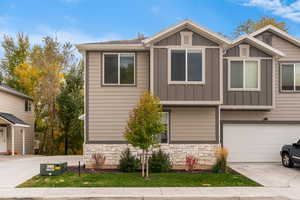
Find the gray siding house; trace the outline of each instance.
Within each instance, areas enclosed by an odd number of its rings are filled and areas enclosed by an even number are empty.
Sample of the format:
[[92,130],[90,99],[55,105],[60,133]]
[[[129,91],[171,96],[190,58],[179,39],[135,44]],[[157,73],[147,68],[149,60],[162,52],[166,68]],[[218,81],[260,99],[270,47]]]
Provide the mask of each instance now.
[[0,154],[9,154],[13,155],[18,154],[18,155],[31,154],[33,153],[34,133],[34,115],[32,105],[32,98],[24,94],[13,89],[2,83],[0,83]]
[[[229,162],[276,162],[280,160],[279,152],[282,145],[294,142],[300,138],[300,41],[292,36],[272,26],[267,26],[249,35],[244,35],[234,40],[229,40],[214,32],[190,20],[185,20],[150,37],[127,40],[80,44],[76,46],[85,57],[85,131],[84,154],[85,161],[88,165],[92,162],[91,155],[96,152],[103,153],[107,158],[107,166],[116,166],[121,152],[129,146],[123,136],[124,129],[130,112],[137,103],[141,94],[147,91],[151,92],[160,99],[164,109],[163,120],[167,128],[166,132],[160,135],[161,149],[170,154],[175,167],[182,167],[185,163],[185,156],[192,155],[199,157],[201,165],[212,165],[215,160],[215,150],[220,146],[226,147],[229,151]],[[132,151],[137,152],[133,147]]]

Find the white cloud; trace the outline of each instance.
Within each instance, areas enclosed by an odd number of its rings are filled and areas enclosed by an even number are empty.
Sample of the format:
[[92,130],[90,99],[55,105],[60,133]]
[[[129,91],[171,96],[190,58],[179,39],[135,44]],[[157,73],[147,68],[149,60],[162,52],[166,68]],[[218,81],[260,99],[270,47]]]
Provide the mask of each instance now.
[[297,0],[291,3],[286,3],[286,1],[278,0],[247,0],[247,2],[243,4],[244,6],[257,7],[262,8],[267,11],[269,11],[274,15],[278,16],[291,20],[295,22],[300,22],[300,0]]

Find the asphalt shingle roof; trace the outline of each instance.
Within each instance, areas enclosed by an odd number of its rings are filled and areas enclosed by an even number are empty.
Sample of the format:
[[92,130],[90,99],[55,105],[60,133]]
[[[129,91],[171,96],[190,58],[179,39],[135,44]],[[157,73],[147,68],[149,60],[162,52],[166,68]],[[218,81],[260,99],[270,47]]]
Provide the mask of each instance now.
[[11,123],[15,125],[16,124],[25,125],[29,125],[22,120],[11,114],[7,113],[0,112],[0,117],[3,118]]

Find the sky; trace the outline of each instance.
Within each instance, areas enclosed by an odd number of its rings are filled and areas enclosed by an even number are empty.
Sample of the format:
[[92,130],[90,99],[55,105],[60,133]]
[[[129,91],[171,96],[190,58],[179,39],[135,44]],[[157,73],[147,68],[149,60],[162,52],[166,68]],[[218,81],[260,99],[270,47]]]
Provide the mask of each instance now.
[[[46,36],[55,36],[62,42],[80,43],[135,38],[139,32],[146,36],[150,36],[163,29],[180,22],[185,19],[190,19],[216,32],[220,32],[231,37],[236,26],[249,19],[255,20],[263,16],[270,16],[282,21],[286,22],[289,32],[300,39],[300,0],[0,0],[0,43],[3,39],[3,34],[14,36],[19,32],[23,32],[27,34],[32,44],[41,44],[42,38]],[[0,58],[3,57],[3,49],[0,47]]]

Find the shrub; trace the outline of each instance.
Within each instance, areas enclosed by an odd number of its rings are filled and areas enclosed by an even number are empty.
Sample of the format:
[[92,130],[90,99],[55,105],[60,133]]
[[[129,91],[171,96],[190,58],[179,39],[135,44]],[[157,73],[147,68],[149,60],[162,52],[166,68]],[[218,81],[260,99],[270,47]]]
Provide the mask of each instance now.
[[193,171],[196,167],[198,163],[199,159],[191,155],[187,156],[186,157],[186,161],[185,159],[186,167],[186,171]]
[[212,170],[213,172],[218,173],[226,173],[227,171],[227,164],[228,150],[225,148],[218,148],[216,151],[216,155],[217,159],[215,164],[213,165]]
[[137,171],[140,165],[140,163],[139,159],[132,155],[132,154],[129,148],[126,148],[122,153],[119,162],[119,169],[124,172],[132,172]]
[[92,154],[92,158],[95,162],[94,164],[95,166],[93,167],[98,168],[103,168],[103,167],[105,163],[106,158],[103,154],[99,153],[94,153]]
[[165,153],[160,149],[158,150],[160,151],[153,152],[150,157],[149,160],[149,168],[151,172],[155,172],[157,173],[161,172],[165,172],[169,171],[172,167],[172,165],[169,154]]

